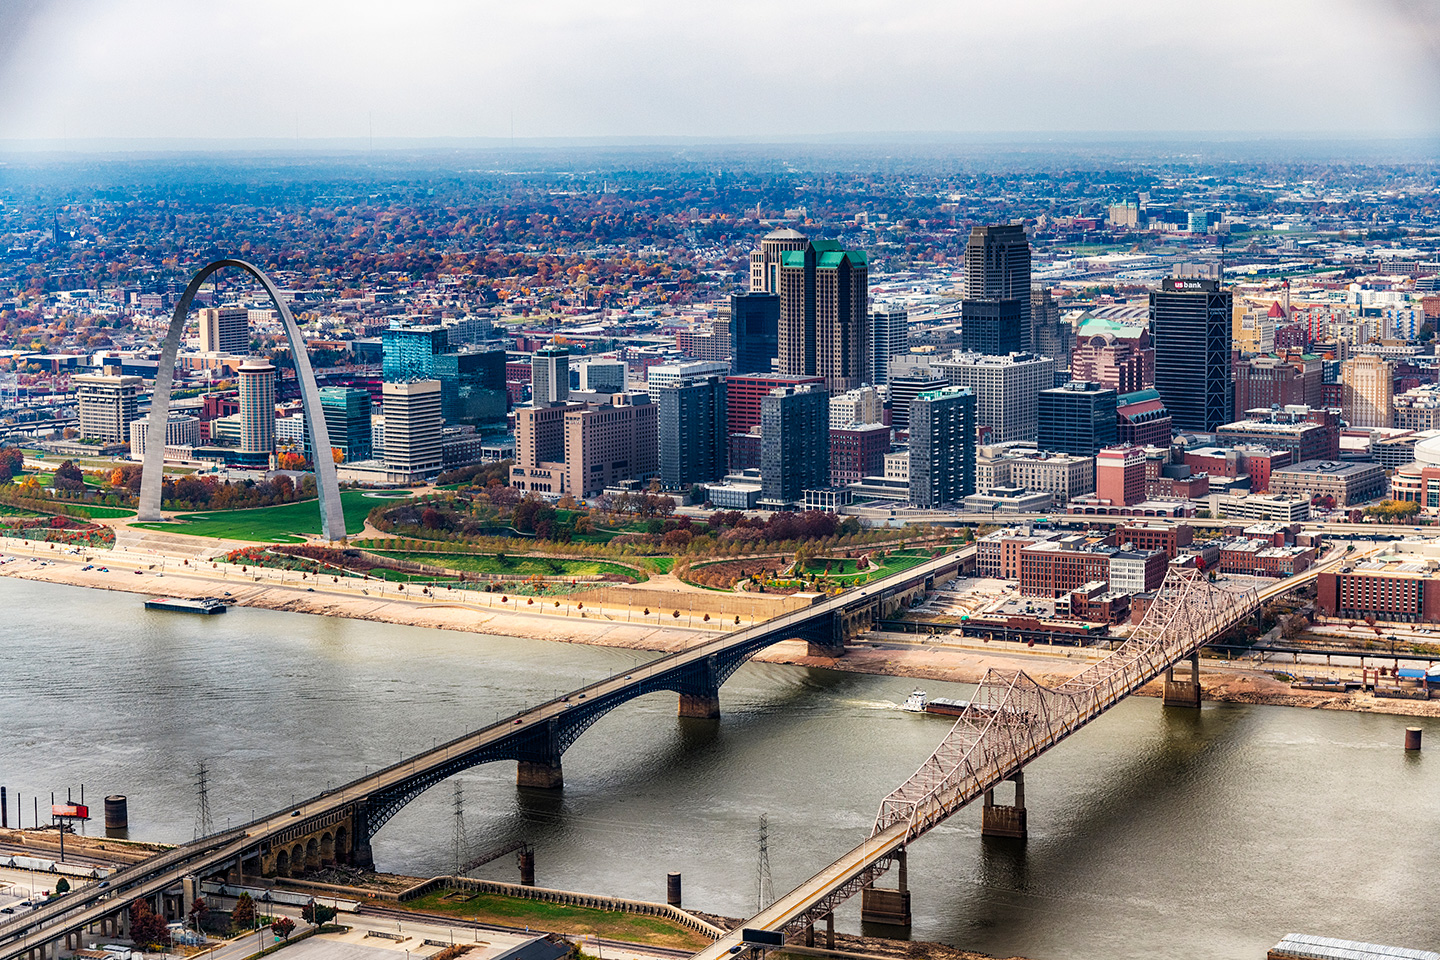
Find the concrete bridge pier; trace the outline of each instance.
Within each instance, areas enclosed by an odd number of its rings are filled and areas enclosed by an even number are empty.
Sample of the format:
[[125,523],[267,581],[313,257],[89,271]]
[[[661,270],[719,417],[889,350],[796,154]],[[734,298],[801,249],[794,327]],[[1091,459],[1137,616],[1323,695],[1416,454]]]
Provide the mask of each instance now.
[[838,658],[845,654],[845,626],[841,615],[832,613],[813,629],[804,638],[807,643],[807,656],[816,657]]
[[[906,851],[902,846],[894,855],[898,872],[898,889],[893,890],[868,886],[862,888],[861,917],[862,923],[908,930],[912,924],[911,900],[908,883]],[[828,920],[829,938],[833,943],[833,915]]]
[[1000,837],[1024,840],[1027,838],[1027,816],[1024,799],[1024,775],[1021,771],[1009,779],[1015,784],[1015,799],[1013,805],[1004,805],[995,803],[993,788],[985,791],[982,812],[981,837]]
[[1201,704],[1201,689],[1199,679],[1199,652],[1197,650],[1190,655],[1190,680],[1176,680],[1175,675],[1174,664],[1167,668],[1163,685],[1162,702],[1164,706],[1199,708]]

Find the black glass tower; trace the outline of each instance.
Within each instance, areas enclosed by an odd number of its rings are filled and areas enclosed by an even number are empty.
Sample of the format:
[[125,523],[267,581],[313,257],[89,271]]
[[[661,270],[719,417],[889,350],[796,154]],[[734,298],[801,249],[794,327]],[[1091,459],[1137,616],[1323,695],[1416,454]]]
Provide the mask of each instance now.
[[1166,278],[1160,290],[1150,295],[1150,323],[1155,352],[1155,384],[1176,429],[1211,433],[1222,424],[1233,422],[1232,343],[1232,293],[1220,289],[1217,279]]

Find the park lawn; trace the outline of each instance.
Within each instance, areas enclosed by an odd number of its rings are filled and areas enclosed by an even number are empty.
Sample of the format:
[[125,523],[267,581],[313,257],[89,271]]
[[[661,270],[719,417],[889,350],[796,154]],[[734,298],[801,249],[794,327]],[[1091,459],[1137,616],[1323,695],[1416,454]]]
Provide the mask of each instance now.
[[91,518],[121,518],[135,515],[135,510],[129,508],[68,502],[63,505]]
[[698,951],[713,942],[703,935],[663,917],[633,915],[620,912],[548,903],[494,894],[478,894],[472,898],[447,900],[452,893],[441,890],[403,904],[409,910],[513,927],[524,926],[536,931],[556,932],[573,935],[586,934],[637,943]]
[[[275,506],[237,510],[201,512],[178,515],[173,522],[135,523],[135,527],[194,536],[262,542],[303,543],[305,534],[320,534],[321,528],[318,499],[310,499]],[[364,521],[377,502],[358,490],[341,490],[341,496],[347,535],[363,530]]]
[[666,574],[670,573],[676,563],[675,558],[671,557],[648,557],[647,562],[655,566],[661,574]]
[[[855,572],[855,560],[846,560],[847,573],[838,573],[839,561],[833,562],[830,580],[835,583],[848,585],[867,577],[876,578],[899,572],[924,562],[930,556],[908,553],[900,554],[890,553],[879,567],[873,566],[863,571]],[[811,560],[806,563],[806,572],[812,574],[822,574],[826,563],[822,560]]]
[[466,572],[520,577],[537,576],[570,576],[614,574],[636,579],[640,576],[636,570],[617,564],[600,561],[539,557],[519,557],[506,555],[502,563],[498,555],[483,554],[412,553],[411,552],[373,551],[385,557],[416,562]]

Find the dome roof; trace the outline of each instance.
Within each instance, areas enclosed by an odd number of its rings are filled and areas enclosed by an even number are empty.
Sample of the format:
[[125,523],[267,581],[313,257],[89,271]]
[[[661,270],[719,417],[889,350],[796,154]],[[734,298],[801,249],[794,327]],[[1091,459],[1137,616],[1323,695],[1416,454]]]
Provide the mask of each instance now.
[[1414,450],[1414,456],[1416,461],[1423,464],[1440,465],[1440,436],[1436,436],[1421,441],[1416,444]]
[[765,239],[781,239],[788,240],[801,239],[799,240],[807,239],[806,235],[790,228],[779,228],[765,235]]

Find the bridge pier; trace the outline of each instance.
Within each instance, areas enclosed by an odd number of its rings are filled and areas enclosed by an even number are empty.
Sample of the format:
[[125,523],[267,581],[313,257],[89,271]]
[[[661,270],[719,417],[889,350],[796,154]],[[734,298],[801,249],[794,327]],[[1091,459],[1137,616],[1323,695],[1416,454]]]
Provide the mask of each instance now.
[[1028,831],[1026,810],[1024,800],[1024,775],[1022,770],[1009,779],[1015,784],[1015,800],[1013,805],[995,804],[993,788],[985,791],[982,812],[981,837],[999,837],[1026,840]]
[[517,775],[517,786],[538,789],[559,789],[563,787],[563,769],[558,759],[553,763],[529,761],[522,760],[518,762]]
[[1190,680],[1176,680],[1174,664],[1167,668],[1163,684],[1162,702],[1164,706],[1182,707],[1199,709],[1201,702],[1201,689],[1199,679],[1199,651],[1197,650],[1190,655]]
[[679,694],[678,716],[697,719],[718,719],[720,715],[719,691],[720,683],[718,657],[712,654],[687,673],[685,686],[690,689],[682,689]]
[[[894,854],[898,870],[898,889],[893,890],[868,886],[862,888],[861,923],[908,930],[912,924],[911,900],[908,882],[906,852],[903,846]],[[829,937],[833,942],[833,914],[829,921]]]

